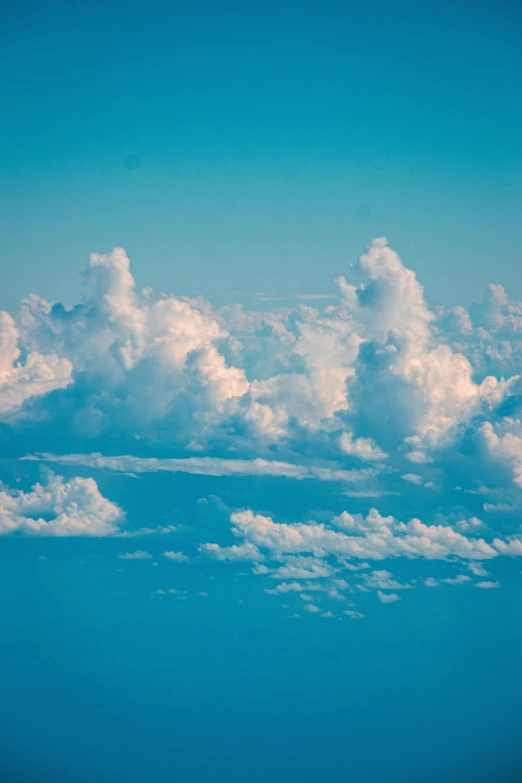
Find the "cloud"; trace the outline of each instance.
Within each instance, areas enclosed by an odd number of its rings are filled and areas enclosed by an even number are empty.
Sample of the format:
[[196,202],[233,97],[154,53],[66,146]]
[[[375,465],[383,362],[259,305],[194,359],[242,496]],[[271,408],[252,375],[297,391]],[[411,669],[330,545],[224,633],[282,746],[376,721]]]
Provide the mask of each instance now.
[[409,473],[401,476],[402,479],[416,485],[421,485],[424,483],[422,477],[416,474]]
[[494,425],[486,421],[479,430],[479,436],[487,453],[491,459],[505,465],[512,473],[513,481],[518,487],[522,487],[522,420],[506,417]]
[[483,577],[489,575],[489,573],[480,562],[476,562],[470,561],[468,564],[468,568],[475,576],[479,576]]
[[483,589],[493,589],[498,588],[502,585],[497,581],[483,581],[475,584],[475,587]]
[[[270,592],[282,593],[285,585],[299,585],[299,593],[340,601],[350,592],[387,591],[415,585],[382,569],[361,576],[355,569],[389,559],[460,560],[459,568],[480,579],[489,576],[483,563],[499,556],[522,556],[522,535],[519,518],[522,477],[522,303],[511,301],[501,286],[490,284],[482,300],[466,309],[429,307],[420,281],[383,238],[377,238],[362,253],[351,279],[339,278],[337,297],[277,302],[258,312],[234,303],[215,310],[208,301],[137,288],[127,256],[122,248],[90,257],[79,304],[67,306],[30,295],[12,315],[0,312],[0,411],[3,455],[27,460],[17,468],[30,473],[36,460],[55,464],[70,477],[52,477],[28,490],[0,488],[0,530],[45,535],[108,535],[125,538],[174,532],[172,524],[123,530],[123,510],[100,494],[95,480],[73,476],[101,470],[140,477],[159,472],[243,479],[245,509],[231,513],[231,539],[201,533],[199,554],[216,560],[250,562]],[[268,491],[277,477],[287,480],[288,501],[272,507]],[[471,578],[462,573],[445,581],[455,585]],[[445,580],[428,577],[425,586],[440,586]],[[302,482],[295,497],[290,479]],[[188,556],[172,551],[171,559],[181,561]],[[426,496],[419,512],[419,491]],[[368,508],[371,497],[380,508]],[[479,519],[486,510],[488,525]]]
[[[345,512],[331,520],[332,528],[324,523],[276,523],[269,517],[257,514],[250,510],[234,512],[231,516],[232,532],[254,546],[257,551],[266,550],[277,556],[303,554],[311,554],[319,558],[329,555],[345,558],[379,560],[398,557],[434,559],[445,559],[452,556],[468,559],[486,559],[498,556],[502,550],[516,555],[519,543],[518,539],[506,542],[496,538],[490,544],[482,538],[468,537],[458,532],[448,525],[427,525],[415,518],[406,523],[401,522],[390,516],[383,518],[376,509],[371,509],[367,516]],[[341,527],[342,532],[334,528]]]
[[397,594],[393,593],[384,593],[379,590],[377,593],[378,598],[381,603],[392,603],[401,600]]
[[213,543],[204,543],[198,548],[201,552],[208,555],[217,560],[228,561],[260,561],[264,559],[264,556],[257,547],[249,542],[246,542],[240,545],[223,546]]
[[381,461],[387,459],[388,455],[370,438],[360,438],[354,439],[352,433],[346,432],[339,437],[339,446],[342,452],[348,455],[359,458],[364,461]]
[[140,560],[153,559],[152,555],[146,551],[142,550],[138,550],[132,553],[123,553],[119,555],[119,559],[126,560]]
[[21,407],[25,401],[31,398],[47,394],[54,390],[64,388],[72,382],[72,363],[65,358],[60,358],[55,354],[43,355],[34,350],[26,354],[25,363],[19,361],[21,352],[18,346],[19,338],[19,332],[12,317],[4,311],[0,311],[0,417]]
[[[516,371],[522,356],[517,340],[522,330],[522,305],[510,302],[501,287],[491,285],[482,303],[473,308],[429,309],[421,284],[383,237],[372,241],[355,266],[360,284],[338,279],[338,296],[312,307],[302,304],[263,311],[246,311],[237,303],[215,311],[207,301],[137,288],[124,249],[90,256],[80,303],[69,308],[32,295],[23,301],[17,313],[0,317],[0,415],[5,414],[13,452],[17,447],[19,429],[23,427],[24,443],[61,453],[44,455],[58,464],[76,464],[138,474],[157,470],[212,475],[264,475],[346,482],[373,482],[351,497],[387,497],[398,488],[381,486],[399,472],[410,482],[415,474],[404,470],[404,457],[416,465],[447,467],[469,429],[480,434],[484,461],[503,463],[517,477],[521,463],[517,430],[506,424],[499,428],[499,412],[509,397],[515,408],[520,394]],[[121,444],[120,457],[102,457],[96,450],[105,443]],[[361,461],[374,466],[363,471],[357,466]],[[139,457],[132,454],[139,443]]]
[[386,570],[375,570],[368,574],[362,574],[361,577],[364,581],[364,583],[369,589],[389,590],[393,590],[410,588],[412,585],[404,585],[395,580],[390,572]]
[[468,575],[460,574],[453,578],[449,577],[447,578],[441,579],[441,582],[452,585],[457,585],[466,583],[471,581],[471,579]]
[[45,454],[29,455],[20,459],[31,461],[43,461],[63,465],[79,465],[97,469],[104,469],[127,473],[179,472],[200,475],[223,476],[267,476],[291,478],[299,480],[312,479],[323,481],[355,482],[368,480],[376,475],[372,469],[344,470],[334,466],[301,465],[260,458],[247,460],[241,459],[227,459],[211,457],[165,458],[143,458],[128,456],[107,457],[100,454],[79,454],[57,455]]
[[164,551],[163,556],[173,562],[188,562],[189,559],[184,553],[175,551]]
[[113,536],[119,532],[119,526],[125,516],[120,507],[102,496],[95,481],[91,478],[76,477],[67,482],[62,476],[49,474],[46,483],[36,483],[30,491],[4,489],[0,491],[0,534],[19,532],[32,535],[63,537],[72,536]]

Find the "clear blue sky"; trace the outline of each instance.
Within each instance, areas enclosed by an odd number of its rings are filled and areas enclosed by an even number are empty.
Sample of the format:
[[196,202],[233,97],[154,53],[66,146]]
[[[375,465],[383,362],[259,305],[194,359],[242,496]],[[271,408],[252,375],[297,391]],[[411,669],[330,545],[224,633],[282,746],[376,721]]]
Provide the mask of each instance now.
[[[522,162],[521,14],[515,3],[335,2],[313,3],[109,3],[24,3],[3,5],[1,61],[4,74],[0,154],[3,280],[0,305],[12,308],[27,291],[27,278],[43,295],[71,303],[78,299],[78,275],[90,253],[124,246],[132,259],[138,283],[191,295],[200,290],[215,302],[229,301],[234,292],[331,291],[331,277],[343,272],[372,237],[385,235],[424,282],[432,302],[468,305],[492,278],[520,297],[520,227]],[[451,272],[451,288],[444,279]]]
[[[0,235],[0,783],[519,783],[522,778],[522,558],[522,12],[517,2],[425,0],[150,2],[4,0],[0,5]],[[126,256],[113,247],[126,249],[137,285],[174,296],[135,293]],[[48,309],[38,298],[17,307],[33,291],[56,305]],[[181,298],[201,293],[219,309]],[[506,287],[491,289],[485,304],[477,304],[490,281]],[[245,315],[233,302],[264,311]],[[332,282],[341,274],[359,289]],[[294,294],[314,297],[303,309]]]

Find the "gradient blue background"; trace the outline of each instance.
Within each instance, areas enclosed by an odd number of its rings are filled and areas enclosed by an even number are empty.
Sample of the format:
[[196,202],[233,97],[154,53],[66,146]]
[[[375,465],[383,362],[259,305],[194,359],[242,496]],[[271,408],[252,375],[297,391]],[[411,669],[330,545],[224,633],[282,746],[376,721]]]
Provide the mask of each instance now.
[[516,2],[288,2],[3,3],[1,63],[3,74],[0,161],[3,182],[0,209],[3,263],[1,306],[12,307],[32,287],[51,299],[73,303],[78,298],[78,275],[90,252],[106,252],[118,244],[127,249],[139,284],[190,295],[200,290],[218,304],[240,293],[332,292],[331,277],[345,271],[371,237],[385,235],[423,282],[431,302],[466,305],[479,296],[492,276],[520,299],[522,136],[521,74],[522,14]]

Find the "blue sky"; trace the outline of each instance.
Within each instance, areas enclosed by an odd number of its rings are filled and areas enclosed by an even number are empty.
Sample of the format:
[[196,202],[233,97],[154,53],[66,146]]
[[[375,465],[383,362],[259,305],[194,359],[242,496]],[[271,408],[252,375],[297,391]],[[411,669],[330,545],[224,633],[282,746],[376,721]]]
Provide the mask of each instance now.
[[3,92],[4,115],[0,161],[3,174],[2,214],[6,268],[1,297],[10,308],[33,287],[45,296],[72,304],[78,297],[78,273],[89,253],[123,245],[132,257],[138,283],[193,296],[199,290],[214,301],[230,301],[236,293],[332,292],[330,283],[374,236],[387,236],[421,277],[433,302],[466,305],[482,294],[494,268],[495,280],[522,297],[519,278],[521,142],[520,137],[520,14],[515,4],[469,3],[257,3],[164,3],[138,4],[56,3],[49,7],[38,3],[8,8],[1,60],[9,78]]
[[520,780],[522,543],[522,302],[520,225],[522,154],[520,129],[521,13],[511,3],[271,3],[29,4],[2,8],[3,125],[0,131],[2,278],[0,294],[0,550],[1,778],[16,783],[291,781],[515,783]]

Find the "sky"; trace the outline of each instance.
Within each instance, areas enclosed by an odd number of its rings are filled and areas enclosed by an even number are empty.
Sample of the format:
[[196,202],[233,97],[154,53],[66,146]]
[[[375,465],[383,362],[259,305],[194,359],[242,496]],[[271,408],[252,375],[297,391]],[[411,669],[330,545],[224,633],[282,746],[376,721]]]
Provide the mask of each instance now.
[[3,124],[1,128],[0,447],[0,778],[10,783],[250,781],[348,783],[517,783],[521,778],[522,433],[521,122],[522,13],[515,3],[389,3],[3,3],[0,9]]

